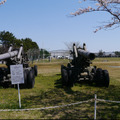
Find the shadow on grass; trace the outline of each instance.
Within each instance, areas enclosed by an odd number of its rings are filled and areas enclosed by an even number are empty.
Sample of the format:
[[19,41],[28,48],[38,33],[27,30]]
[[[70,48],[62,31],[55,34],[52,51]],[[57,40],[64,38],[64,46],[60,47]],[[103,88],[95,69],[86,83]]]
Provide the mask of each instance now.
[[[99,96],[103,96],[107,99],[113,97],[111,98],[115,100],[116,99],[117,101],[120,95],[119,92],[120,94],[120,83],[116,84],[110,84],[109,87],[97,86],[96,85],[96,84],[88,80],[85,81],[86,80],[81,81],[77,81],[74,86],[77,86],[81,88],[78,90],[86,91],[90,93],[91,90],[91,93],[101,95]],[[67,93],[70,94],[74,94],[74,92],[71,87],[68,87],[62,86],[62,80],[61,78],[57,80],[55,80],[54,86],[55,84],[55,88],[62,89]]]
[[[82,118],[87,119],[85,118],[89,119],[93,119],[94,113],[94,109],[93,108],[91,109],[88,108],[90,107],[88,103],[87,107],[89,107],[85,109],[81,109],[84,108],[86,106],[85,103],[84,105],[80,105],[67,107],[56,109],[47,110],[43,111],[43,113],[42,117],[44,118],[45,117],[51,119],[51,118],[54,119],[84,119]],[[92,105],[93,107],[93,102]],[[50,118],[49,116],[50,114]]]
[[40,92],[39,94],[30,96],[23,98],[23,103],[26,103],[22,106],[27,107],[32,106],[30,107],[36,106],[36,105],[45,107],[58,105],[65,102],[69,102],[70,101],[66,95],[65,96],[64,91],[59,89],[53,88],[54,89],[49,89],[46,91],[40,91]]
[[[73,94],[74,92],[72,89],[72,87],[64,86],[62,84],[62,78],[61,78],[57,80],[56,80],[54,84],[55,86],[55,88],[62,89],[67,93],[69,94]],[[94,85],[96,84],[88,80],[84,80],[82,81],[77,81],[74,85],[74,86],[85,87],[83,86],[90,87],[94,87],[95,88],[99,86]],[[100,86],[100,88],[101,88],[101,87]]]
[[[26,97],[22,99],[23,104],[21,105],[25,108],[30,108],[35,107],[39,108],[43,107],[56,106],[66,104],[75,103],[75,102],[87,100],[92,98],[94,96],[86,94],[79,91],[74,91],[70,92],[72,91],[68,89],[65,90],[68,91],[69,94],[65,94],[67,93],[62,89],[54,88],[55,89],[50,89],[47,91],[42,91],[38,94],[40,95],[30,96]],[[94,109],[89,109],[90,106],[94,106],[92,101],[86,105],[86,103],[78,105],[74,105],[69,107],[64,107],[52,109],[44,110],[40,111],[42,112],[42,118],[53,119],[75,119],[84,118],[88,118],[90,119],[93,115],[91,117],[91,114],[93,114]],[[90,117],[89,115],[90,113]]]
[[114,103],[99,102],[98,102],[97,105],[97,115],[99,118],[100,119],[120,119],[120,111],[119,113],[120,109],[120,104]]
[[57,87],[58,89],[61,88],[67,93],[69,94],[73,94],[73,89],[72,91],[71,87],[62,86],[62,79],[61,78],[57,80],[56,80],[54,84],[56,89]]
[[[88,81],[81,81],[75,84],[77,87],[76,91],[71,88],[63,87],[62,84],[61,79],[57,79],[54,83],[55,88],[47,89],[46,91],[42,91],[42,90],[38,93],[34,95],[33,94],[26,97],[26,96],[22,99],[23,105],[22,103],[23,108],[33,108],[38,107],[36,108],[45,107],[60,105],[78,102],[79,101],[84,101],[95,98],[94,97],[94,94],[97,93],[97,97],[100,99],[110,100],[115,101],[120,101],[120,83],[116,84],[111,84],[108,88],[102,87],[97,87],[92,84]],[[58,119],[83,119],[81,118],[93,119],[94,113],[94,102],[91,102],[83,104],[77,105],[76,105],[68,107],[60,108],[45,110],[41,111],[42,113],[42,118],[53,119],[51,118]],[[120,117],[120,112],[119,114],[120,108],[120,104],[98,102],[97,105],[97,119],[103,119],[101,118],[107,119],[109,118],[114,119],[119,119]],[[59,73],[58,76],[60,76]],[[79,88],[80,86],[80,90]]]

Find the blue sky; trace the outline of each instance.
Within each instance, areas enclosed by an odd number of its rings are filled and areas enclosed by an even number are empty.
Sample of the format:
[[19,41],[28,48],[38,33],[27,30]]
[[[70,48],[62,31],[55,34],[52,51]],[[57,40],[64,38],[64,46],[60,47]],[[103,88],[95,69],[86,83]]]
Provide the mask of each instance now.
[[73,17],[69,17],[71,12],[73,12],[79,8],[80,6],[79,0],[8,0],[5,4],[0,6],[0,31],[4,31],[3,30],[11,32],[18,38],[24,38],[28,37],[30,38],[38,44],[40,48],[44,48],[48,50],[68,49],[67,48],[65,44],[65,43],[76,42],[80,42],[80,44],[86,43],[87,44],[87,48],[88,50],[93,52],[97,52],[100,50],[107,51],[105,52],[112,51],[120,51],[120,28],[119,28],[112,30],[102,30],[96,33],[92,32],[96,29],[96,27],[100,25],[105,21],[110,19],[110,15],[107,13],[102,12],[98,13],[97,12],[93,13],[89,13],[79,16]]

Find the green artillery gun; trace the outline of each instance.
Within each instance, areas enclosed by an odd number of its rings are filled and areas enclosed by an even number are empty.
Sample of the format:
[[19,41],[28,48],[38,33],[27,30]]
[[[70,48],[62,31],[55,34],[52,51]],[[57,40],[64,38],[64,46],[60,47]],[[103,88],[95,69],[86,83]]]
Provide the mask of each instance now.
[[10,67],[11,65],[15,65],[22,64],[23,66],[24,80],[24,84],[19,85],[24,88],[33,88],[35,83],[35,76],[37,76],[37,66],[35,65],[34,67],[30,67],[28,63],[28,59],[27,54],[24,53],[23,49],[23,45],[21,45],[19,49],[13,49],[12,45],[10,45],[8,52],[0,55],[0,61],[5,62],[7,67],[8,68],[4,67],[0,67],[0,86],[2,86],[6,88],[7,87],[12,86],[11,83],[11,78]]
[[95,54],[93,53],[89,53],[91,52],[86,51],[86,46],[87,45],[83,44],[83,48],[79,47],[78,49],[74,43],[73,45],[73,51],[71,51],[72,56],[73,54],[73,59],[69,64],[68,62],[67,66],[61,65],[61,70],[62,84],[63,86],[67,86],[71,87],[73,86],[75,82],[80,81],[86,80],[90,82],[90,83],[94,83],[98,86],[103,86],[108,87],[109,85],[109,74],[107,70],[103,70],[100,68],[95,67],[97,66],[91,66],[89,65],[93,63],[90,61],[95,59]]

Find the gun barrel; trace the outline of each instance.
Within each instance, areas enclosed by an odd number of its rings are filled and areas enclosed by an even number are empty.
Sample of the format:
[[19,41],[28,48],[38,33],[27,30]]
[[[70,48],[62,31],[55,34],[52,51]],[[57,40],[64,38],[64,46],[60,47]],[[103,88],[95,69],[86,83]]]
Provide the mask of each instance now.
[[79,54],[85,57],[86,58],[91,59],[89,60],[94,60],[95,58],[95,54],[94,53],[90,53],[90,52],[84,50],[78,49],[78,54]]
[[8,52],[0,55],[0,60],[3,60],[8,59],[14,57],[18,54],[18,53],[17,49],[16,51]]
[[73,45],[73,50],[75,58],[77,58],[78,57],[77,48],[74,43]]
[[20,59],[22,51],[23,51],[23,46],[22,44],[19,50],[17,58]]

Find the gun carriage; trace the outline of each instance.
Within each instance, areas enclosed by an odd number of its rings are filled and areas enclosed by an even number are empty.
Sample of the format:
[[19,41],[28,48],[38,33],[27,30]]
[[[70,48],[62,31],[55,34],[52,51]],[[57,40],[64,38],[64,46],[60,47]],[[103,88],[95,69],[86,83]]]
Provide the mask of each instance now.
[[84,44],[83,43],[83,48],[79,47],[78,49],[74,43],[73,45],[73,51],[71,51],[72,56],[73,54],[73,59],[69,64],[68,62],[67,66],[61,65],[61,70],[62,84],[63,86],[67,86],[71,87],[73,86],[75,82],[80,81],[86,80],[90,82],[90,83],[94,83],[98,86],[103,86],[108,87],[109,85],[109,74],[107,70],[103,70],[100,68],[95,67],[97,66],[89,66],[93,63],[91,61],[95,59],[95,54],[87,51],[86,49],[86,45]]
[[28,63],[28,59],[27,54],[24,53],[23,49],[23,45],[21,45],[19,49],[13,49],[13,47],[11,44],[10,46],[7,53],[1,54],[0,57],[0,61],[5,62],[7,67],[8,68],[4,67],[0,67],[0,85],[6,88],[7,87],[12,86],[11,84],[11,80],[10,65],[15,65],[22,64],[23,66],[24,80],[24,84],[19,85],[24,88],[33,88],[35,83],[35,76],[37,76],[37,66],[35,65],[34,67],[30,67]]

